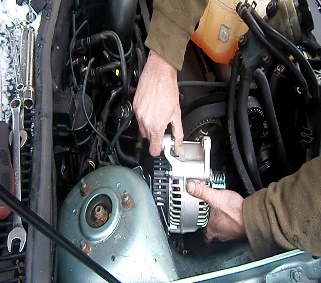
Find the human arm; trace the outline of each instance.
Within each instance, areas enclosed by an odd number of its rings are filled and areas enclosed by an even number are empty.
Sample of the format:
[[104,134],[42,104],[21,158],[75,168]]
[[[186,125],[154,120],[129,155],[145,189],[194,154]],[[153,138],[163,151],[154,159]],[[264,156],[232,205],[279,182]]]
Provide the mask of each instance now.
[[[321,237],[320,221],[321,217],[321,176],[320,172],[321,164],[321,158],[319,157],[305,164],[295,173],[280,180],[279,182],[271,183],[268,187],[257,192],[243,200],[240,196],[228,201],[226,196],[232,191],[224,190],[219,194],[210,193],[211,189],[200,183],[196,182],[197,188],[191,194],[197,197],[201,195],[204,200],[208,201],[211,207],[211,213],[209,223],[205,235],[208,242],[213,238],[210,232],[214,230],[220,240],[224,241],[237,238],[244,237],[245,233],[257,257],[261,258],[273,255],[281,252],[285,250],[290,250],[298,248],[317,256],[321,256],[321,248],[319,244]],[[229,218],[221,218],[222,214],[230,216]],[[226,234],[220,234],[223,228]],[[212,198],[217,198],[214,202]]]
[[142,136],[148,139],[150,143],[150,154],[154,156],[160,155],[162,139],[168,124],[170,123],[172,128],[172,133],[175,139],[175,152],[178,153],[178,149],[183,139],[183,133],[181,121],[181,115],[179,103],[179,93],[177,83],[177,70],[181,69],[188,40],[193,32],[196,24],[202,15],[207,5],[207,0],[184,0],[179,1],[165,0],[154,0],[153,15],[146,42],[146,46],[151,50],[137,87],[133,105],[136,116]]

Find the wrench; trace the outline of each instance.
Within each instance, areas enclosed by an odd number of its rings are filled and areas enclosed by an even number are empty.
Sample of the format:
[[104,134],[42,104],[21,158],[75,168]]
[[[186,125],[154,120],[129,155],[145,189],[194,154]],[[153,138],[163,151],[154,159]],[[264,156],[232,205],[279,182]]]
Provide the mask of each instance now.
[[[10,106],[12,114],[12,128],[13,136],[13,159],[14,177],[15,197],[21,202],[21,180],[20,147],[20,122],[21,100],[18,98],[11,100]],[[26,240],[27,235],[25,230],[22,225],[21,217],[14,212],[13,221],[13,228],[8,235],[7,242],[7,247],[9,252],[11,252],[13,241],[16,239],[20,241],[19,253],[23,250]]]

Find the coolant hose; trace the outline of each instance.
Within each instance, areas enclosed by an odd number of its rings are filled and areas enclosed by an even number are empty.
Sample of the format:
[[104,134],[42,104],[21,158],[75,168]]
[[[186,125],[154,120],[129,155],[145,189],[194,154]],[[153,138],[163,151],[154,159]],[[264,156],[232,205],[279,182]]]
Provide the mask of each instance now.
[[278,157],[280,160],[282,169],[286,175],[292,173],[291,167],[288,160],[284,146],[282,137],[280,131],[275,112],[271,93],[268,81],[263,71],[258,69],[253,72],[253,78],[258,86],[261,96],[262,106],[265,118],[266,118]]
[[235,128],[234,114],[235,108],[235,98],[236,92],[237,80],[240,64],[240,59],[241,55],[240,51],[237,51],[234,60],[232,68],[231,75],[230,83],[228,93],[227,113],[228,121],[228,130],[230,142],[231,149],[236,168],[238,172],[240,178],[246,190],[249,195],[254,194],[255,190],[246,170],[242,159],[240,153],[236,137]]
[[251,14],[260,27],[266,35],[287,50],[296,59],[300,66],[306,80],[308,81],[312,91],[312,96],[317,99],[319,96],[319,86],[314,72],[310,64],[299,50],[296,45],[293,44],[290,40],[274,29],[270,25],[264,21],[258,13],[252,8]]
[[243,156],[244,163],[250,178],[255,189],[258,190],[263,187],[260,176],[259,171],[257,164],[249,122],[248,115],[248,98],[250,90],[250,86],[252,81],[252,71],[249,69],[243,69],[241,73],[239,89],[237,99],[236,111],[236,115],[239,133],[240,143],[242,147],[241,155]]
[[302,86],[305,97],[307,100],[311,98],[306,80],[298,69],[288,57],[277,49],[278,48],[268,41],[263,32],[247,8],[245,4],[239,4],[237,7],[237,12],[242,19],[247,25],[254,35],[258,41],[266,47],[272,54],[274,56],[284,65],[286,69],[293,73],[298,80],[299,84]]
[[120,282],[111,274],[96,262],[88,256],[83,252],[69,240],[59,233],[53,228],[45,221],[35,213],[31,209],[24,205],[7,191],[1,184],[0,186],[0,199],[13,211],[17,214],[21,216],[24,220],[60,247],[67,251],[87,267],[89,268],[102,278],[108,282]]

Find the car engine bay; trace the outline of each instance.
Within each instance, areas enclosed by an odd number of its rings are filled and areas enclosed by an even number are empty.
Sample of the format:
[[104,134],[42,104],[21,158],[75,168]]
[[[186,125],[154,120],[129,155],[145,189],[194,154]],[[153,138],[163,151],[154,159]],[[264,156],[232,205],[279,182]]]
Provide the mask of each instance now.
[[[30,26],[26,29],[27,46],[20,44],[19,68],[24,67],[22,52],[30,52],[26,59],[35,62],[26,72],[31,77],[22,79],[23,98],[13,97],[10,102],[11,115],[8,119],[13,137],[11,153],[14,157],[14,148],[21,148],[18,164],[13,162],[13,170],[19,167],[22,178],[21,201],[57,231],[50,234],[38,220],[31,222],[28,213],[21,215],[27,235],[25,247],[19,251],[18,244],[14,244],[13,259],[7,251],[7,238],[14,222],[14,212],[0,219],[0,282],[102,282],[101,274],[88,262],[82,261],[62,244],[61,235],[121,282],[168,282],[190,277],[197,281],[196,276],[255,262],[255,256],[246,240],[205,244],[202,230],[208,224],[209,204],[186,193],[186,182],[193,178],[199,179],[217,190],[231,189],[245,197],[296,171],[307,161],[320,155],[320,118],[321,59],[320,2],[275,0],[262,4],[254,2],[236,3],[233,16],[243,20],[246,32],[237,37],[233,56],[224,59],[228,64],[215,61],[195,34],[187,47],[183,68],[178,74],[184,141],[177,157],[174,153],[174,141],[168,127],[162,143],[162,154],[155,158],[150,155],[148,141],[141,136],[133,109],[133,101],[138,82],[149,53],[144,44],[151,19],[152,1],[140,0],[96,0],[56,1],[47,2],[42,12],[39,30],[36,39]],[[226,22],[219,31],[218,41],[231,40],[224,32],[233,32]],[[23,143],[22,131],[27,135],[24,145],[13,143],[18,140]],[[276,278],[287,282],[289,274],[283,274]],[[309,280],[316,280],[321,274],[310,276],[303,272]],[[262,18],[257,10],[262,8],[266,16]],[[250,274],[248,279],[265,276]],[[307,262],[313,258],[305,255]]]

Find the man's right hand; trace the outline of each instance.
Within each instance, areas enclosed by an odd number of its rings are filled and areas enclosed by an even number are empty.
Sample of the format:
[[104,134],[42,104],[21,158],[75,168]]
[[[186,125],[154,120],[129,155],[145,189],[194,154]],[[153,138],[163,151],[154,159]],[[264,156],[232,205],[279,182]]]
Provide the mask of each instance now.
[[134,99],[133,105],[139,127],[140,132],[143,137],[148,139],[150,143],[149,151],[152,156],[157,156],[161,153],[162,141],[167,126],[170,122],[172,129],[172,133],[175,140],[175,151],[176,155],[183,140],[183,132],[181,120],[181,112],[179,102],[179,92],[177,82],[177,70],[170,64],[157,54],[151,50],[147,61],[139,81]]
[[240,194],[230,190],[218,190],[210,188],[203,182],[194,179],[187,182],[187,189],[188,193],[207,202],[210,206],[210,216],[208,224],[205,230],[205,241],[209,243],[214,239],[221,241],[227,241],[245,237],[246,235],[242,211],[243,202],[244,200]]

